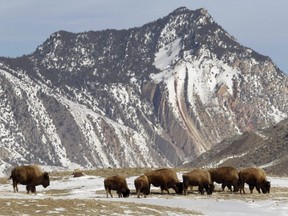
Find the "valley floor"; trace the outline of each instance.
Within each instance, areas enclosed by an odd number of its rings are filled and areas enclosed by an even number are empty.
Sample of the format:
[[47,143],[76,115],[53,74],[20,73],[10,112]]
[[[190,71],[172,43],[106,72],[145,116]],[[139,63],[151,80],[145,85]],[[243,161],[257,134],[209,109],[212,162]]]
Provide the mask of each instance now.
[[19,185],[19,193],[14,193],[12,187],[12,181],[2,181],[0,185],[0,203],[1,201],[0,215],[34,215],[38,214],[51,215],[153,215],[211,215],[215,216],[219,215],[252,215],[276,215],[274,216],[288,215],[288,177],[269,177],[272,186],[270,194],[260,194],[256,191],[250,195],[248,188],[246,190],[247,194],[231,193],[227,191],[221,192],[214,192],[211,196],[197,194],[197,191],[191,192],[186,196],[182,195],[176,195],[171,189],[171,194],[160,195],[160,189],[152,187],[152,193],[146,198],[136,198],[133,182],[136,176],[127,177],[128,186],[132,193],[129,198],[116,198],[116,192],[113,191],[114,198],[106,198],[103,183],[104,177],[90,175],[74,178],[70,175],[63,176],[52,176],[50,186],[45,189],[41,186],[37,186],[37,195],[31,194],[27,195],[25,191],[25,186]]

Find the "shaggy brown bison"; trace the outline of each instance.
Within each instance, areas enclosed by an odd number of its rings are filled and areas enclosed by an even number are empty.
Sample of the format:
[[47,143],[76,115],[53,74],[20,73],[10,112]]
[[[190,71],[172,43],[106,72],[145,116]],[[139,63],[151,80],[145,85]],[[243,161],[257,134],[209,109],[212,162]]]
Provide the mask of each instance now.
[[179,180],[175,171],[169,168],[163,168],[161,169],[154,170],[152,171],[148,171],[144,173],[145,177],[146,175],[149,181],[149,184],[151,184],[156,187],[160,187],[162,195],[164,190],[166,190],[169,195],[169,188],[173,188],[177,194],[182,194],[183,190],[183,185]]
[[208,170],[210,173],[212,182],[215,182],[219,184],[222,184],[222,191],[224,191],[224,188],[227,186],[230,190],[232,193],[232,185],[233,187],[233,192],[235,192],[239,191],[238,182],[239,178],[237,169],[235,167],[227,166],[223,166],[225,167],[213,168]]
[[240,192],[241,194],[243,190],[244,195],[245,193],[244,186],[246,182],[249,185],[250,193],[253,193],[253,190],[255,186],[257,190],[260,194],[261,193],[260,188],[264,194],[270,192],[270,182],[266,180],[266,174],[264,170],[260,168],[252,167],[249,168],[245,168],[239,171],[238,176],[239,174],[239,181],[238,183],[240,188]]
[[183,180],[183,183],[184,195],[188,195],[187,194],[188,187],[191,187],[191,190],[193,186],[198,186],[199,193],[200,192],[203,196],[204,192],[204,188],[205,189],[207,194],[209,195],[213,193],[214,187],[213,183],[212,182],[210,174],[207,170],[201,169],[195,169],[191,171],[183,174],[182,176]]
[[146,196],[146,195],[150,194],[150,186],[149,181],[147,177],[148,176],[142,175],[138,177],[134,180],[134,183],[136,191],[137,197],[140,198],[140,196],[141,192],[144,196],[145,198]]
[[118,195],[118,197],[129,197],[130,191],[128,188],[126,178],[122,176],[120,176],[116,175],[118,176],[113,176],[105,178],[104,181],[104,186],[106,191],[107,197],[108,199],[108,192],[112,198],[113,197],[111,191],[112,190],[116,190]]
[[42,172],[39,166],[35,165],[28,165],[26,166],[18,166],[14,168],[11,172],[11,175],[9,179],[12,179],[14,192],[18,192],[18,183],[24,185],[26,185],[26,190],[28,194],[31,190],[31,192],[36,194],[36,187],[37,185],[41,185],[45,188],[49,186],[50,185],[49,174],[46,172]]

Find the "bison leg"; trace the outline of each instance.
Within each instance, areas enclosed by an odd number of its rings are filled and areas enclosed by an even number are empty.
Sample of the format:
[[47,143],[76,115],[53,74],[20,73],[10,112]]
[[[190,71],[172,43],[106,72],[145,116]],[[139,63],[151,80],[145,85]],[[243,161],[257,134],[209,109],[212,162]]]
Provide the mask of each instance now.
[[117,190],[118,198],[123,197],[122,193],[123,195],[123,193],[121,189],[119,189]]
[[31,193],[34,193],[36,196],[36,187],[33,185],[26,185],[26,190],[28,195],[31,190]]
[[190,186],[190,189],[193,194],[193,186]]
[[227,187],[230,191],[231,192],[233,192],[232,187],[232,185],[230,184],[228,184]]
[[30,186],[28,185],[26,185],[26,190],[28,195],[30,191]]
[[140,198],[140,190],[138,189],[136,189],[137,198]]
[[113,197],[111,191],[112,190],[106,189],[106,194],[108,199],[108,195],[109,193],[111,197]]
[[257,189],[258,193],[261,193],[260,188],[259,186],[256,186],[256,191]]
[[15,181],[13,181],[13,188],[14,192],[18,192],[18,183]]
[[242,194],[242,190],[244,195],[245,193],[244,186],[245,185],[241,183],[239,186],[240,194]]
[[35,186],[31,186],[31,187],[30,189],[32,194],[33,192],[36,196],[36,187]]
[[187,194],[188,187],[184,186],[184,195],[188,195]]
[[198,189],[202,196],[204,193],[204,186],[203,185],[199,185]]
[[31,186],[27,184],[26,187],[27,194],[29,194],[32,188]]
[[[251,194],[253,193],[254,185],[249,185],[249,189]],[[256,189],[258,190],[257,187]]]
[[226,186],[227,186],[229,190],[229,186],[224,183],[223,182],[221,186],[222,188],[222,193],[224,191]]
[[170,194],[169,189],[168,189],[164,187],[160,187],[162,196],[164,194],[164,190],[167,191],[168,194]]

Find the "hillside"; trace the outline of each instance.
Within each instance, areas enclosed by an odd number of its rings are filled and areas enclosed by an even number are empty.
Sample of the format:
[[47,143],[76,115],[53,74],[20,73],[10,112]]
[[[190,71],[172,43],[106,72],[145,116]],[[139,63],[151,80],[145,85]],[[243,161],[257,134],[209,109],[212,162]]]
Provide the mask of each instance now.
[[243,133],[257,131],[275,124],[288,117],[288,78],[269,58],[241,45],[214,20],[204,8],[193,11],[183,7],[177,9],[164,17],[140,27],[121,30],[90,31],[78,33],[59,31],[54,33],[31,54],[16,58],[0,58],[0,137],[1,147],[0,169],[4,172],[16,164],[33,163],[70,168],[142,167],[178,166],[197,157],[212,148],[217,143]]
[[288,166],[287,168],[288,160],[288,119],[285,119],[277,124],[265,129],[253,132],[246,132],[241,135],[228,139],[224,140],[218,144],[214,145],[212,149],[206,152],[191,162],[182,166],[185,167],[210,167],[225,166],[225,165],[238,167],[238,168],[250,166],[257,166],[262,167],[265,171],[271,175],[280,175],[278,176],[288,175]]

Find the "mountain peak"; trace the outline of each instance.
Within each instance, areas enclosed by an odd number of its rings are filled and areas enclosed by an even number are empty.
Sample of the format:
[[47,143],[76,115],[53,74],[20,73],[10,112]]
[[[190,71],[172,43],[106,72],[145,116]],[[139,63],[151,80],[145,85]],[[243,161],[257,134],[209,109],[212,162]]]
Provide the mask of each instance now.
[[[181,7],[164,17],[141,27],[124,30],[89,31],[82,33],[56,32],[35,52],[24,58],[2,61],[0,72],[0,116],[1,150],[5,152],[4,158],[0,159],[0,164],[27,163],[41,163],[60,166],[104,167],[177,166],[187,160],[191,160],[225,138],[249,130],[253,130],[269,126],[287,117],[288,104],[287,91],[287,76],[277,73],[275,66],[269,59],[257,58],[253,51],[240,45],[220,26],[214,22],[206,10],[202,8],[194,11]],[[260,106],[262,112],[256,112]]]
[[207,15],[209,14],[207,9],[203,8],[200,8],[195,10],[191,10],[184,6],[182,7],[180,7],[174,10],[171,14],[177,14],[175,15],[180,14],[194,12],[199,12],[203,14],[203,15]]
[[183,6],[184,7],[180,7],[176,9],[171,13],[173,14],[177,14],[190,11],[187,7]]

